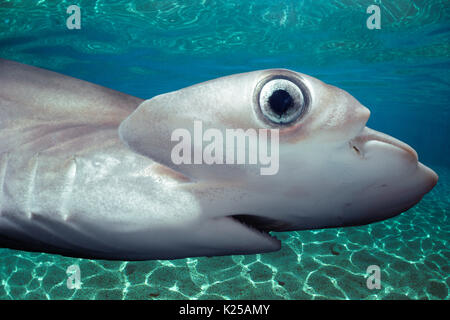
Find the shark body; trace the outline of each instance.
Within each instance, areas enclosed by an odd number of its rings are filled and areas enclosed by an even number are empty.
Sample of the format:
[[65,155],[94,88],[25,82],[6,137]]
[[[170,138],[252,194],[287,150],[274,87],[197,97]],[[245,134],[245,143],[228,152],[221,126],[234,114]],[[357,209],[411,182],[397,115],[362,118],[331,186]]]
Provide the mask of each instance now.
[[[231,75],[144,100],[60,74],[11,61],[0,60],[0,246],[86,258],[122,260],[172,259],[199,256],[263,253],[280,249],[281,243],[268,232],[361,225],[390,218],[414,206],[437,183],[438,175],[418,161],[417,153],[408,145],[396,139],[366,127],[370,112],[348,93],[312,77],[285,69],[274,69]],[[261,176],[259,166],[240,164],[173,164],[171,134],[179,127],[192,132],[193,121],[201,121],[204,129],[213,128],[221,132],[230,129],[276,129],[279,133],[279,171],[273,175]]]

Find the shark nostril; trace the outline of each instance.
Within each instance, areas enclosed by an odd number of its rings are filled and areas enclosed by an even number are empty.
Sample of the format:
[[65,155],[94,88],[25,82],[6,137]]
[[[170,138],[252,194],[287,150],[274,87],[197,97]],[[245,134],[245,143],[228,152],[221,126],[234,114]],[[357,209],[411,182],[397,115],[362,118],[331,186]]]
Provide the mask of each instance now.
[[357,147],[357,141],[353,140],[350,140],[348,144],[349,146],[356,154],[357,155],[361,157],[363,157],[362,150],[358,145]]

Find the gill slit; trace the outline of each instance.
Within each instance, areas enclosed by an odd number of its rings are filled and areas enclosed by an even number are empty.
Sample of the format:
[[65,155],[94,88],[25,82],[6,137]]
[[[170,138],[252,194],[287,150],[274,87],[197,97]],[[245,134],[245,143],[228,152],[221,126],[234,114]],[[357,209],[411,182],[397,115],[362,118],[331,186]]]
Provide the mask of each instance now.
[[36,153],[33,157],[31,161],[32,161],[31,165],[32,167],[30,173],[30,181],[29,179],[27,194],[25,199],[27,204],[26,210],[26,214],[28,218],[31,218],[33,214],[32,210],[34,202],[35,183],[37,174],[38,163],[39,159],[39,153]]
[[2,215],[3,211],[4,192],[4,188],[6,179],[6,175],[9,159],[9,154],[7,151],[6,154],[5,152],[1,158],[0,156],[0,216]]

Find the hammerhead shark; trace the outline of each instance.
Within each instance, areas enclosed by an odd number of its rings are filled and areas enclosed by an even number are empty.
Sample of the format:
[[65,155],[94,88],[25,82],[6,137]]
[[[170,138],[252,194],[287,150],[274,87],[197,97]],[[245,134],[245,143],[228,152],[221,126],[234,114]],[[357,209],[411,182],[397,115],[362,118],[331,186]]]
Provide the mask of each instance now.
[[[371,112],[347,92],[304,74],[284,69],[270,69],[226,76],[144,100],[84,81],[53,72],[7,60],[0,60],[0,246],[16,249],[52,253],[81,258],[119,260],[174,259],[189,257],[263,253],[279,250],[282,245],[272,232],[365,225],[393,217],[414,206],[437,184],[438,175],[418,161],[418,155],[410,146],[394,138],[366,127]],[[277,170],[267,175],[261,174],[261,163],[195,162],[173,162],[174,144],[173,133],[180,128],[195,135],[194,124],[201,123],[203,132],[213,128],[216,138],[227,130],[269,130],[279,140],[267,150],[277,155]],[[259,135],[246,135],[246,139],[259,139]],[[192,151],[202,148],[194,141]]]

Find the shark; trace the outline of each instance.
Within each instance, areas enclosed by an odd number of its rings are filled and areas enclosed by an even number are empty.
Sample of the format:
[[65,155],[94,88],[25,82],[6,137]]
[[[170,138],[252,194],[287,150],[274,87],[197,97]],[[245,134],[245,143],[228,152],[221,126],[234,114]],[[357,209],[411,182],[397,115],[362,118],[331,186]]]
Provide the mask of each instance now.
[[[282,244],[273,233],[286,231],[359,226],[391,218],[416,205],[437,183],[438,177],[434,171],[418,161],[418,155],[412,147],[388,135],[365,127],[371,112],[347,92],[308,75],[285,69],[269,69],[231,75],[204,82],[144,100],[88,82],[36,67],[2,59],[0,63],[0,247],[41,252],[90,259],[124,260],[177,259],[191,257],[265,253],[279,250]],[[277,150],[278,168],[276,174],[260,175],[261,163],[173,163],[171,134],[181,127],[192,133],[194,122],[201,122],[204,130],[213,129],[219,132],[232,129],[276,130],[279,141]]]

